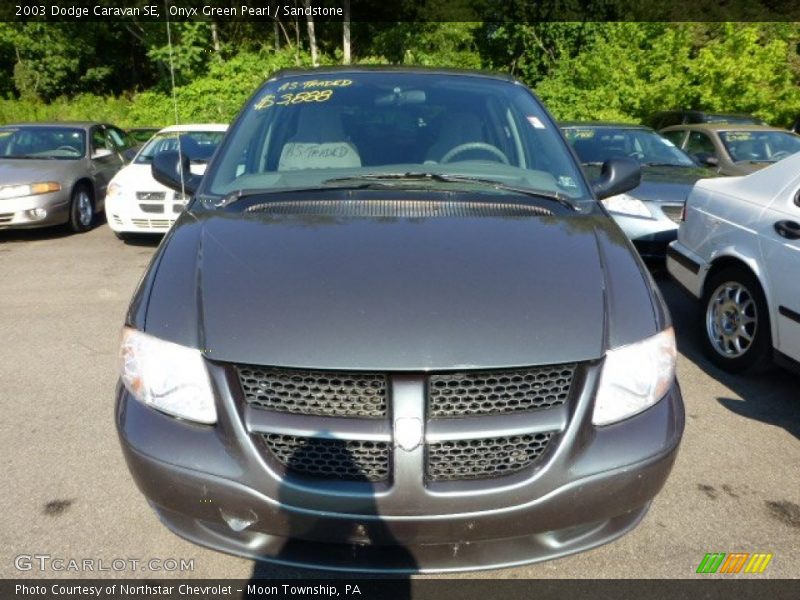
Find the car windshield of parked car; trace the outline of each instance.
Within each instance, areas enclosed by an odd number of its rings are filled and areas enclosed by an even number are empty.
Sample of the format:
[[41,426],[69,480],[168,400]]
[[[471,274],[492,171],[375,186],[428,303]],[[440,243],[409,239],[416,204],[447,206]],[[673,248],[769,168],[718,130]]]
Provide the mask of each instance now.
[[19,126],[21,127],[0,127],[0,159],[48,159],[77,160],[84,156],[86,144],[85,140],[86,136],[84,129],[64,127],[45,127],[41,126],[31,127]]
[[423,185],[421,177],[415,182],[399,180],[405,175],[434,175],[423,181],[426,186],[450,187],[436,175],[488,180],[573,201],[591,201],[591,196],[557,128],[532,94],[520,84],[484,77],[442,74],[375,72],[351,72],[281,78],[267,83],[250,101],[207,174],[200,195],[214,199],[244,190],[274,190],[342,185],[342,179],[400,176],[392,185]]
[[169,132],[159,133],[153,136],[150,140],[140,151],[133,162],[140,164],[148,164],[152,162],[154,156],[162,152],[170,150],[177,150],[179,138],[182,153],[189,157],[190,161],[201,162],[208,161],[224,136],[224,132],[214,131],[193,131],[189,132]]
[[800,137],[789,132],[775,131],[725,131],[718,134],[732,160],[736,162],[745,161],[774,162],[800,151]]
[[634,158],[644,165],[684,166],[688,167],[696,166],[694,161],[686,154],[675,146],[671,141],[651,130],[642,128],[586,127],[567,127],[563,132],[583,164],[600,164],[608,159],[626,157]]

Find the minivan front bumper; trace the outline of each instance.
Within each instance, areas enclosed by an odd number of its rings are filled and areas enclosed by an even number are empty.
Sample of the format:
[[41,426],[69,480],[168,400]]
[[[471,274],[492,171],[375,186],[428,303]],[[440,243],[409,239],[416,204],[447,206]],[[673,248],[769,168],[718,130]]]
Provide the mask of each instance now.
[[591,425],[593,399],[600,367],[589,368],[556,449],[532,472],[492,479],[489,485],[441,488],[427,487],[420,468],[417,489],[361,483],[321,490],[306,482],[278,476],[259,457],[237,413],[237,391],[221,366],[209,365],[218,395],[219,422],[213,426],[190,424],[145,407],[118,385],[116,421],[125,457],[135,481],[164,524],[179,535],[198,544],[245,557],[296,566],[349,571],[402,572],[442,572],[507,567],[564,556],[604,544],[635,528],[666,480],[675,459],[684,424],[683,404],[677,382],[658,404],[622,422],[600,428]]

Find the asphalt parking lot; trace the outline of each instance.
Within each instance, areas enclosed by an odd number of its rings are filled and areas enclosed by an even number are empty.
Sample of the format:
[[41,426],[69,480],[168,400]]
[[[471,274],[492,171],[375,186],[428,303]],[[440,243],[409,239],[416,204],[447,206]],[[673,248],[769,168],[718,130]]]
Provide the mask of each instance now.
[[[160,524],[131,480],[118,445],[113,420],[113,394],[116,381],[116,354],[119,332],[131,294],[158,242],[139,240],[123,245],[104,224],[85,235],[70,235],[58,231],[0,232],[0,398],[4,410],[0,445],[4,490],[0,497],[0,577],[92,577],[92,573],[29,570],[20,572],[15,565],[18,555],[48,555],[54,558],[95,559],[109,565],[115,559],[193,559],[194,572],[129,570],[107,571],[101,575],[124,577],[222,577],[227,578],[313,576],[319,573],[268,566],[206,550],[176,537]],[[513,569],[466,574],[457,577],[514,578],[691,577],[706,552],[767,552],[775,555],[762,577],[800,578],[800,377],[776,370],[758,378],[734,377],[719,371],[701,356],[690,302],[664,274],[655,274],[673,313],[680,351],[678,371],[686,406],[686,431],[674,472],[641,525],[629,535],[602,548],[559,560]]]

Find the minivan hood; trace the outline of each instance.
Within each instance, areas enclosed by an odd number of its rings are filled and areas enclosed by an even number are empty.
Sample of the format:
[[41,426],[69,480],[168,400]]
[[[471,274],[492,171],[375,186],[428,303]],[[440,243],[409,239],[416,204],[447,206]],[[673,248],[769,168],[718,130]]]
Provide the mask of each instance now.
[[[519,366],[598,359],[608,344],[632,343],[656,331],[649,289],[630,247],[618,228],[606,216],[520,217],[351,218],[287,215],[263,216],[206,212],[183,214],[161,249],[157,274],[152,277],[144,329],[161,338],[203,349],[209,359],[228,362],[304,368],[414,371]],[[608,261],[614,261],[612,277],[607,276]]]

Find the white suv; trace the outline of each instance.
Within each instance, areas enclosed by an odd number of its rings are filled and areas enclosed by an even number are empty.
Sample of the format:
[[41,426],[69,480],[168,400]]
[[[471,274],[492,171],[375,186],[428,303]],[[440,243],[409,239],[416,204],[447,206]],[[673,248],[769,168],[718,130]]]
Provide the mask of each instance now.
[[723,369],[733,372],[762,369],[774,358],[781,365],[800,370],[800,152],[767,168],[747,176],[699,180],[689,196],[677,240],[668,248],[667,267],[672,276],[693,295],[702,300],[703,312],[704,345],[709,358]]

